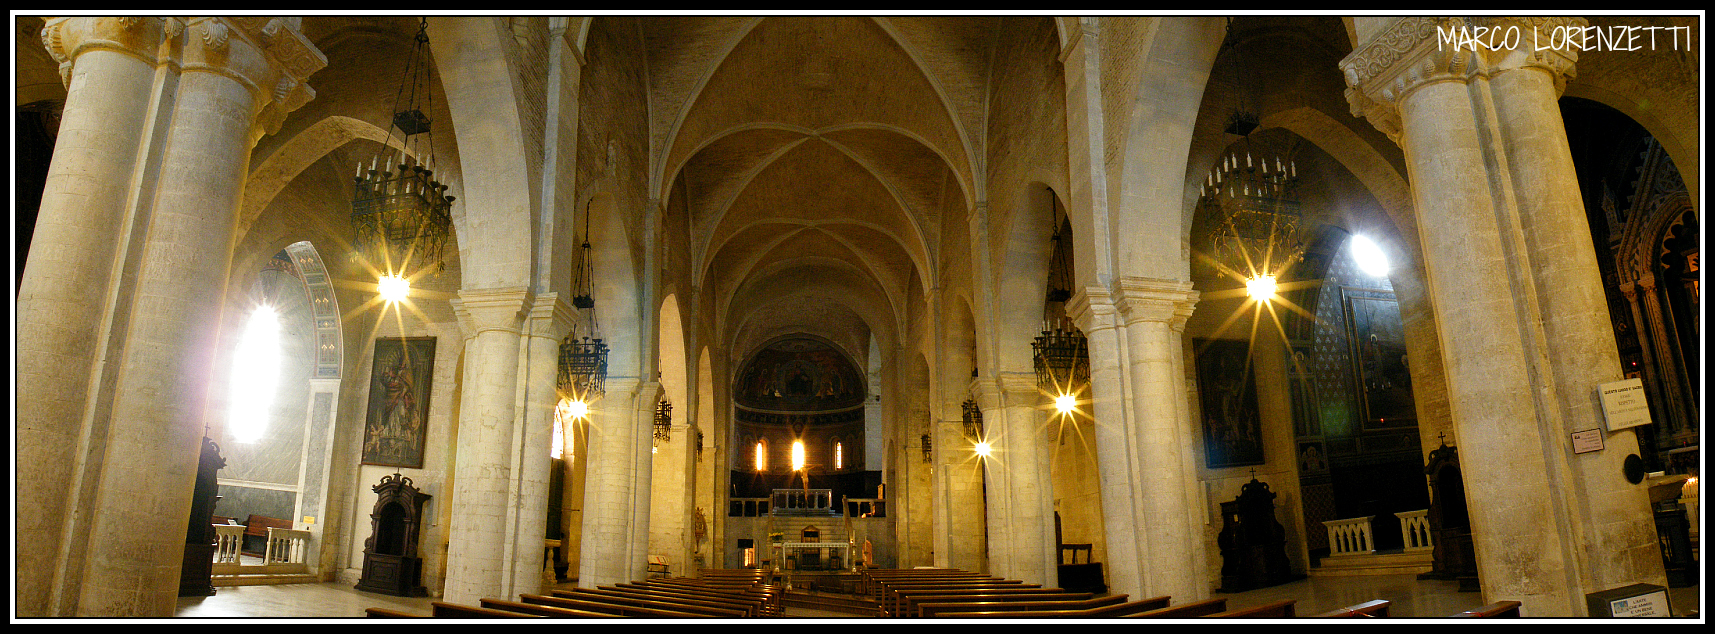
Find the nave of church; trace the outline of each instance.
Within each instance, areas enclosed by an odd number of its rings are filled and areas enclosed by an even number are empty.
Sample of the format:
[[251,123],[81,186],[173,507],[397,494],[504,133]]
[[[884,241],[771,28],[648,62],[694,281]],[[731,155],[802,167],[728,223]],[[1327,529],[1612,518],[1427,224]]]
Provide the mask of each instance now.
[[[780,579],[857,579],[870,570],[951,569],[1094,596],[1171,597],[1174,604],[1291,593],[1315,612],[1370,600],[1327,588],[1393,578],[1410,616],[1437,616],[1512,601],[1524,617],[1596,617],[1622,599],[1636,612],[1694,614],[1700,581],[1700,14],[1622,17],[807,15],[15,17],[15,618],[189,616],[231,598],[337,584],[358,598],[459,603],[745,570]],[[1472,38],[1472,31],[1527,34],[1522,41]],[[1616,47],[1613,32],[1653,39]]]

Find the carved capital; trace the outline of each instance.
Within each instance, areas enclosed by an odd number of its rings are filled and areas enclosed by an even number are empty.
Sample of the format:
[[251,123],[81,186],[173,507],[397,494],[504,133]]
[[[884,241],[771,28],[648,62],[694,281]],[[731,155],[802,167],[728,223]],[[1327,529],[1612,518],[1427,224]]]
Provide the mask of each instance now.
[[467,340],[489,331],[500,331],[515,334],[521,334],[521,320],[534,302],[534,298],[528,289],[520,287],[513,288],[461,290],[456,298],[449,300],[464,335]]
[[1128,325],[1143,322],[1164,322],[1174,329],[1181,331],[1193,312],[1200,295],[1189,282],[1136,277],[1123,277],[1116,281],[1117,290],[1115,304]]
[[1075,295],[1066,302],[1065,309],[1068,315],[1085,335],[1089,336],[1098,331],[1115,327],[1117,323],[1117,312],[1112,295],[1107,289],[1099,286],[1080,288]]
[[245,16],[228,18],[197,17],[187,20],[185,31],[191,35],[184,48],[184,71],[189,72],[209,72],[229,77],[249,90],[256,102],[257,112],[253,137],[276,132],[288,114],[311,100],[315,93],[305,82],[310,75],[326,66],[326,58],[298,30],[299,18]]
[[577,316],[576,309],[568,303],[560,299],[557,293],[549,292],[535,296],[530,308],[526,326],[530,335],[559,341],[570,331]]
[[175,34],[168,24],[178,22],[170,18],[128,16],[124,17],[59,17],[47,19],[39,35],[46,50],[55,61],[59,62],[62,81],[69,85],[72,69],[81,53],[95,50],[105,50],[119,52],[139,59],[151,65],[158,63],[161,44]]
[[1488,17],[1473,20],[1479,25],[1504,33],[1518,33],[1518,46],[1487,52],[1493,74],[1522,69],[1535,69],[1547,72],[1553,77],[1557,96],[1564,92],[1566,81],[1575,77],[1578,46],[1554,46],[1556,31],[1563,33],[1589,26],[1586,19],[1574,17]]

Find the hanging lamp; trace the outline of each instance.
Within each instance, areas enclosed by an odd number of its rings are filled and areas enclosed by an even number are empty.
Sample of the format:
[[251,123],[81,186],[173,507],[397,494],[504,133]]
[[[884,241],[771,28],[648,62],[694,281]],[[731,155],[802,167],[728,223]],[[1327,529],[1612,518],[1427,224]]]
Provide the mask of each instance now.
[[444,269],[442,250],[452,230],[450,209],[455,198],[446,194],[447,186],[435,179],[431,120],[424,112],[432,111],[425,18],[421,23],[395,100],[389,138],[398,130],[400,150],[393,150],[385,143],[365,166],[361,161],[357,165],[351,222],[355,232],[353,258],[363,258],[384,271],[384,276],[407,277],[415,262],[434,262],[436,273]]
[[603,342],[593,296],[593,257],[589,240],[589,217],[586,212],[584,236],[576,273],[573,304],[576,313],[572,328],[560,345],[557,384],[561,398],[586,406],[605,395],[605,377],[607,369],[608,346]]
[[1070,230],[1060,217],[1058,204],[1056,200],[1054,218],[1053,249],[1049,269],[1049,280],[1045,300],[1042,333],[1033,340],[1033,357],[1039,390],[1056,397],[1075,393],[1089,383],[1089,363],[1086,336],[1066,317],[1063,304],[1072,297],[1072,259]]

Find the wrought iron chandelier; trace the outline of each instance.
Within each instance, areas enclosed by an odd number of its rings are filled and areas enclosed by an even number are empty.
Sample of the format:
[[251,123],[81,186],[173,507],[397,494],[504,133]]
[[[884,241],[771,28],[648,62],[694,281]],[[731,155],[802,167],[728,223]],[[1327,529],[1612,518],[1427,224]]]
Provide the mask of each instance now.
[[963,427],[965,436],[974,442],[983,440],[983,421],[981,409],[973,399],[968,399],[963,404]]
[[1242,87],[1250,85],[1231,33],[1231,20],[1228,24],[1227,51],[1233,62],[1236,92],[1240,97],[1225,132],[1241,137],[1241,141],[1222,156],[1220,164],[1211,168],[1202,186],[1200,204],[1215,221],[1212,246],[1216,260],[1236,273],[1253,278],[1277,276],[1302,257],[1304,249],[1298,235],[1301,212],[1297,191],[1298,179],[1295,162],[1288,152],[1285,158],[1268,148],[1253,147],[1249,134],[1259,126],[1259,118],[1254,109],[1247,108],[1248,92]]
[[1049,279],[1044,308],[1043,331],[1033,342],[1033,359],[1039,388],[1051,395],[1073,394],[1089,382],[1089,360],[1085,335],[1066,317],[1063,305],[1072,295],[1072,260],[1070,227],[1060,219],[1057,201],[1055,211],[1055,230],[1052,237],[1054,244],[1049,271]]
[[451,232],[451,207],[454,197],[446,195],[447,187],[435,179],[431,120],[425,113],[432,105],[429,87],[426,23],[423,19],[394,104],[390,138],[394,128],[399,132],[401,149],[395,153],[384,144],[366,168],[360,161],[357,166],[351,221],[355,231],[353,257],[363,257],[394,275],[405,274],[413,261],[435,263],[437,272],[444,269],[442,250]]
[[605,395],[605,377],[607,369],[608,346],[603,342],[596,314],[593,296],[593,258],[589,241],[589,220],[586,214],[585,231],[576,275],[573,305],[577,313],[572,328],[560,345],[557,384],[561,397],[587,404]]
[[670,442],[672,411],[673,405],[668,401],[663,399],[658,402],[655,413],[653,426],[654,440],[658,442]]

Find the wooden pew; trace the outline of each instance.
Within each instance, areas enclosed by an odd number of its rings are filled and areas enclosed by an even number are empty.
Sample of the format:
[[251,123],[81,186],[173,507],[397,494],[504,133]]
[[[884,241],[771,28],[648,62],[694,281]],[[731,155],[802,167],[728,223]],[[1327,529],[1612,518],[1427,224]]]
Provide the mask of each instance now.
[[778,614],[782,607],[781,598],[783,590],[774,586],[763,584],[729,585],[706,583],[697,579],[685,578],[648,579],[633,585],[668,588],[680,591],[703,593],[711,593],[748,599],[761,599],[764,603],[764,612],[770,614]]
[[1521,603],[1517,601],[1501,601],[1453,615],[1452,618],[1478,618],[1501,617],[1521,617],[1520,611]]
[[1226,608],[1226,598],[1222,597],[1209,599],[1150,610],[1138,613],[1122,615],[1122,618],[1186,618],[1197,617],[1224,612]]
[[565,608],[624,616],[631,616],[647,618],[710,618],[706,614],[648,606],[633,605],[603,600],[591,600],[529,594],[521,594],[520,602],[525,603]]
[[1286,599],[1247,608],[1241,608],[1213,614],[1204,615],[1204,618],[1287,618],[1295,616],[1295,599]]
[[626,600],[648,601],[648,607],[661,607],[688,612],[709,612],[728,619],[743,619],[752,615],[750,607],[727,601],[715,601],[687,596],[664,595],[636,589],[613,588],[605,585],[604,588],[582,588],[568,589],[568,595],[558,595],[564,591],[556,591],[556,596],[568,596],[568,598],[590,598],[590,596],[604,596]]
[[561,618],[619,618],[623,615],[534,604],[493,599],[481,599],[481,607],[488,609],[499,610],[539,616]]
[[439,618],[543,618],[537,615],[528,614],[475,606],[470,606],[434,601],[432,605],[432,616]]
[[890,592],[893,600],[891,605],[885,606],[890,615],[905,617],[915,617],[914,605],[925,602],[968,601],[983,600],[979,597],[990,597],[997,601],[1000,597],[1013,596],[1040,596],[1059,595],[1061,599],[1072,598],[1088,598],[1094,594],[1075,597],[1067,595],[1077,595],[1058,588],[1049,588],[987,585],[972,587],[938,587],[927,589],[902,589]]
[[[262,542],[262,548],[266,550],[266,543],[269,528],[293,529],[293,521],[254,514],[250,514],[244,523],[246,529],[243,534],[247,538],[253,536],[261,538]],[[248,539],[241,539],[241,551],[248,554],[262,555],[263,550],[247,550]]]
[[365,610],[367,618],[429,618],[425,615],[411,614],[386,608],[370,607]]
[[957,612],[943,612],[936,615],[943,618],[1020,618],[1039,619],[1080,618],[1118,618],[1129,617],[1163,608],[1169,603],[1169,597],[1163,596],[1136,601],[1078,610],[1034,610],[1026,612],[1005,611]]
[[687,588],[683,589],[666,586],[649,586],[637,584],[619,584],[615,586],[599,586],[598,589],[610,589],[648,595],[656,595],[672,598],[702,601],[719,606],[727,606],[745,610],[747,617],[762,616],[767,608],[767,598],[760,595],[746,595],[713,591],[699,591]]
[[[1127,595],[1115,595],[1068,600],[1046,600],[1024,595],[1011,595],[1004,598],[973,601],[958,601],[919,603],[914,606],[915,617],[924,618],[935,618],[945,612],[1009,612],[1013,613],[1051,611],[1084,610],[1122,604],[1127,600]],[[1027,614],[1020,617],[1029,618]]]
[[951,604],[984,602],[1001,603],[1034,601],[1041,602],[1064,601],[1084,601],[1094,598],[1094,594],[1087,592],[1070,592],[1055,588],[1047,588],[1040,592],[1022,591],[981,591],[970,593],[935,593],[902,595],[899,607],[900,615],[906,618],[918,618],[922,616],[920,606],[926,603],[944,603]]
[[1310,618],[1384,617],[1388,616],[1390,602],[1386,600],[1374,600],[1341,608],[1311,616]]
[[1024,584],[1016,579],[1008,582],[978,582],[947,584],[928,584],[924,585],[912,584],[886,587],[879,602],[880,607],[884,612],[883,616],[899,614],[903,596],[912,595],[923,595],[939,593],[945,595],[978,593],[980,591],[1001,591],[1015,589],[1034,590],[1040,592],[1042,589],[1039,584]]

